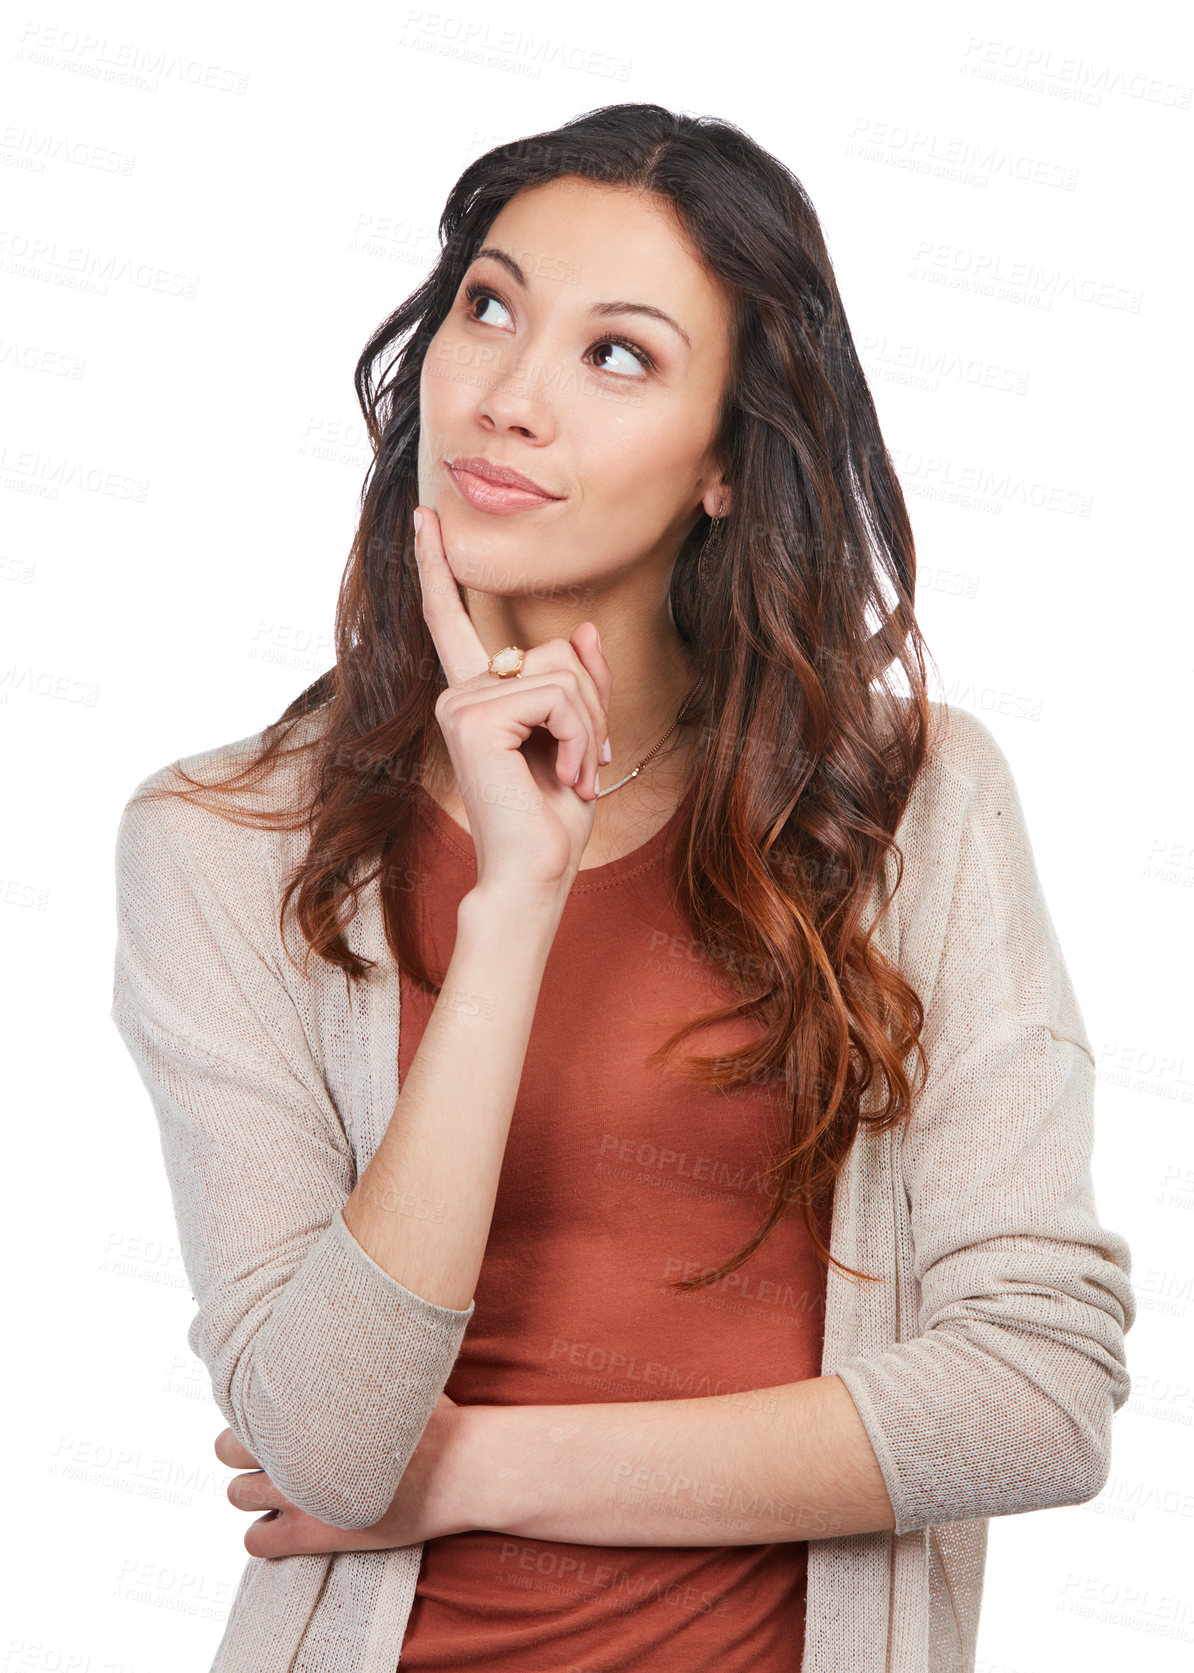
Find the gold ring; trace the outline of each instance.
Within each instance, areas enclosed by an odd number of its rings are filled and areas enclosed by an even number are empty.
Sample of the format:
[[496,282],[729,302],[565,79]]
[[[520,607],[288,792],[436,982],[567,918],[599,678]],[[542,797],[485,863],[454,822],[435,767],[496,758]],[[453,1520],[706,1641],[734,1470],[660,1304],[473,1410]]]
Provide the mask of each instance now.
[[493,676],[499,678],[521,677],[522,669],[525,662],[526,652],[520,648],[513,646],[508,646],[491,656],[488,666],[488,672]]

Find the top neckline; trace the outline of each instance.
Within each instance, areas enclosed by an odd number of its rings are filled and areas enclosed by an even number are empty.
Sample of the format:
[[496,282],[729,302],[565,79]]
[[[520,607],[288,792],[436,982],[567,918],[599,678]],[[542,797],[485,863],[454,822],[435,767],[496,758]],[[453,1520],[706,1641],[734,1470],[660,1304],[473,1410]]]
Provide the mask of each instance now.
[[[569,894],[593,892],[616,884],[663,861],[674,833],[694,796],[695,786],[690,785],[665,824],[643,843],[630,852],[598,866],[579,869]],[[476,855],[471,835],[462,828],[421,783],[415,782],[414,789],[416,793],[415,804],[437,840],[459,858],[475,865]]]

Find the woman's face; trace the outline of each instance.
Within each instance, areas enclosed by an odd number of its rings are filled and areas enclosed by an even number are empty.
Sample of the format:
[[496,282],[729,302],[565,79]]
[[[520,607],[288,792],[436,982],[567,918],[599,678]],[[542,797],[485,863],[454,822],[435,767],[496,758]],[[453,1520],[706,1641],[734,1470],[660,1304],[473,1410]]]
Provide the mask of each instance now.
[[[589,603],[627,571],[653,559],[665,576],[700,511],[729,510],[729,495],[710,452],[729,368],[731,316],[723,291],[704,271],[663,201],[643,194],[568,177],[519,192],[494,220],[480,253],[465,274],[451,310],[429,346],[421,379],[419,501],[437,511],[457,581],[481,592]],[[512,469],[557,498],[511,498],[450,465],[469,458]]]

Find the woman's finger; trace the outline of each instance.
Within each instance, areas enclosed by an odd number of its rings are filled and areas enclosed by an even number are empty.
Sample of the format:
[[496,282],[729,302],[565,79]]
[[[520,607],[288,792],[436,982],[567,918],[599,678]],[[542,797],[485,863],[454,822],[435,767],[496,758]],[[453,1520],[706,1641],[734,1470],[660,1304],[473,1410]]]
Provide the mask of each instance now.
[[[322,1529],[323,1525],[290,1507],[283,1511],[272,1511],[254,1521],[245,1532],[243,1543],[246,1550],[250,1555],[268,1559],[300,1554],[308,1554],[321,1549],[328,1550],[337,1549],[329,1540],[322,1546],[308,1540],[309,1528]],[[346,1541],[351,1536],[346,1532],[340,1531]]]
[[374,1544],[370,1545],[371,1531],[336,1528],[308,1515],[291,1504],[280,1511],[268,1513],[251,1524],[244,1534],[244,1548],[251,1555],[268,1559],[301,1554],[317,1554],[351,1550],[380,1549],[385,1547],[384,1537],[372,1533]]
[[278,1512],[273,1511],[259,1518],[246,1530],[243,1542],[245,1550],[252,1556],[267,1558],[296,1554],[296,1548],[286,1537],[286,1531],[282,1525],[284,1519]]
[[612,672],[601,648],[598,630],[593,622],[587,621],[579,624],[571,635],[570,644],[579,661],[591,680],[596,705],[600,711],[594,719],[599,761],[604,764],[606,757],[601,753],[608,736],[608,709],[612,688]]
[[513,683],[493,681],[459,691],[444,706],[439,720],[450,749],[462,747],[469,728],[479,725],[481,717],[496,723],[499,742],[504,732],[507,747],[521,750],[539,727],[555,740],[554,775],[561,785],[572,785],[589,754],[595,762],[598,745],[594,742],[587,705],[577,692],[580,676],[573,671],[548,670]]
[[254,1469],[261,1468],[259,1462],[241,1443],[231,1428],[224,1428],[217,1437],[213,1447],[217,1457],[224,1464],[237,1469]]
[[447,561],[438,515],[427,506],[419,506],[423,526],[415,534],[415,554],[422,595],[423,613],[449,684],[457,685],[487,671],[490,659],[460,598],[456,579]]
[[[607,729],[605,711],[591,675],[568,640],[558,639],[534,647],[528,652],[523,675],[517,684],[481,676],[458,690],[443,710],[446,719],[456,705],[473,709],[485,703],[502,704],[501,713],[511,712],[509,700],[512,695],[519,701],[518,718],[530,727],[543,726],[553,734],[559,747],[555,764],[557,777],[562,784],[577,784],[578,792],[591,791],[591,785],[577,783],[577,769],[587,761],[591,772],[596,770]],[[565,707],[557,703],[544,719],[532,718],[532,708],[523,709],[523,700],[540,687],[549,685],[569,699],[576,718],[569,722]]]
[[612,684],[612,675],[597,643],[598,636],[595,623],[580,623],[569,639],[557,638],[533,647],[527,656],[523,676],[555,678],[570,692],[575,692],[575,704],[589,720],[588,733],[580,737],[573,754],[561,746],[557,761],[557,775],[564,784],[574,784],[582,798],[595,797],[604,744],[608,734],[608,702]]
[[281,1510],[290,1503],[264,1471],[258,1470],[235,1476],[228,1483],[226,1491],[228,1499],[235,1508],[246,1511]]

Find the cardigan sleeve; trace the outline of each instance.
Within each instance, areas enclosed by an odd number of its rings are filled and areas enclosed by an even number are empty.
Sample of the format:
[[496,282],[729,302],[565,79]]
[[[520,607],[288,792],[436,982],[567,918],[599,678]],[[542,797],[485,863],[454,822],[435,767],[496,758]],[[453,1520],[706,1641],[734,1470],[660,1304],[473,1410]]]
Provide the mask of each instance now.
[[1127,1242],[1099,1222],[1092,1183],[1095,1062],[1038,877],[1018,795],[1007,761],[983,722],[963,714],[968,781],[952,884],[938,898],[933,929],[940,951],[922,1034],[930,1069],[897,1144],[911,1238],[918,1334],[870,1357],[849,1358],[839,1370],[871,1439],[895,1512],[897,1534],[938,1524],[1084,1502],[1101,1492],[1110,1474],[1111,1419],[1131,1393],[1123,1337],[1136,1318]]
[[118,928],[111,1014],[153,1102],[185,1267],[198,1309],[187,1340],[210,1374],[213,1396],[230,1427],[291,1503],[338,1528],[368,1528],[383,1517],[454,1365],[475,1302],[462,1311],[433,1304],[396,1281],[366,1253],[347,1227],[342,1212],[356,1180],[355,1158],[282,976],[274,885],[257,833],[235,826],[177,800],[141,802],[135,792],[121,817],[116,844]]

